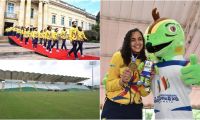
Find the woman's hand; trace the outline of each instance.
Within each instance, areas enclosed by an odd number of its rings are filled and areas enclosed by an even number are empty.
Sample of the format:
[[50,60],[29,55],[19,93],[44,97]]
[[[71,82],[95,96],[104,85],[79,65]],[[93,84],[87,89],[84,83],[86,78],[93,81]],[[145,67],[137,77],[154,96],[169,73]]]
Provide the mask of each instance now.
[[132,76],[132,72],[129,68],[125,68],[125,69],[120,77],[121,77],[120,81],[120,85],[122,85],[123,87],[123,85],[128,83],[130,80]]

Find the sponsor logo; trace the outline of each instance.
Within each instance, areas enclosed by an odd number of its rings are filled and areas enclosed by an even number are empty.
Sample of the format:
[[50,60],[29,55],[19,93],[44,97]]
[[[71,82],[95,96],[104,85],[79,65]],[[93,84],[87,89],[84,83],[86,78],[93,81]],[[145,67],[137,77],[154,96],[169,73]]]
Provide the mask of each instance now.
[[167,95],[162,94],[156,97],[154,97],[154,103],[173,103],[179,101],[179,98],[175,95],[165,94]]
[[[158,80],[157,81],[157,88],[160,94],[161,91],[166,91],[169,87],[170,89],[170,84],[168,80],[168,78],[166,78],[163,76]],[[161,86],[162,86],[162,87],[161,88]]]

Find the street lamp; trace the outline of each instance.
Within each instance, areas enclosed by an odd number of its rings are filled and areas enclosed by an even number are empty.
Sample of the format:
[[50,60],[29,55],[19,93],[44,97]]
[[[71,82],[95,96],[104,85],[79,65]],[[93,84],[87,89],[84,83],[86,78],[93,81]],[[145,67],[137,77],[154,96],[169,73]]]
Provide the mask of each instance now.
[[89,61],[89,65],[93,66],[92,67],[92,84],[91,88],[92,90],[94,85],[93,76],[93,67],[96,63],[96,61]]

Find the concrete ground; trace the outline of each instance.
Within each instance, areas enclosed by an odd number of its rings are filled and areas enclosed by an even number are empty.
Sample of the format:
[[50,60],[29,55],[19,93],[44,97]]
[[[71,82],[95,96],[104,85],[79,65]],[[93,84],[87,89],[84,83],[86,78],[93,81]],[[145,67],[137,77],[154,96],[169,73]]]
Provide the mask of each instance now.
[[[31,50],[21,47],[13,45],[12,45],[4,40],[4,43],[3,41],[2,43],[0,39],[0,58],[2,60],[6,59],[9,60],[50,60],[53,58],[49,58],[38,54]],[[83,46],[83,54],[85,55],[89,55],[100,56],[100,44],[98,43],[84,43]],[[67,47],[68,49],[72,48],[71,44],[67,41]]]

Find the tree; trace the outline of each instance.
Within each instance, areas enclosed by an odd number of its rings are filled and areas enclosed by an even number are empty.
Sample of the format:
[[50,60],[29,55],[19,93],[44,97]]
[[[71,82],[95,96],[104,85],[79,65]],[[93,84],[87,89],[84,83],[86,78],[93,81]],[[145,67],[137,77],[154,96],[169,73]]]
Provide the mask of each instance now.
[[96,24],[94,25],[92,25],[92,30],[85,31],[85,34],[89,41],[92,41],[95,42],[93,41],[98,42],[100,41],[100,24],[99,26],[100,22],[100,12],[98,12],[98,14],[96,16]]

